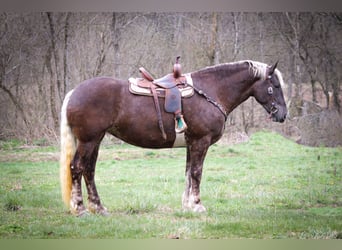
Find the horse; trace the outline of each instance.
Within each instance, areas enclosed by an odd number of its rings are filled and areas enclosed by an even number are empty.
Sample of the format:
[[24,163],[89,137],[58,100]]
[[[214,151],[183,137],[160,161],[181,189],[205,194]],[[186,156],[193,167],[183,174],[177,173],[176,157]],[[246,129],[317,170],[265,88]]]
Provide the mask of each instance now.
[[[263,107],[273,121],[282,123],[286,119],[287,109],[282,90],[284,82],[281,72],[277,68],[277,63],[270,65],[261,62],[249,60],[245,60],[211,66],[186,74],[192,81],[195,92],[191,97],[182,99],[182,104],[184,119],[188,127],[183,134],[176,134],[173,114],[162,111],[162,120],[166,135],[165,139],[160,132],[157,117],[152,97],[134,95],[129,91],[128,80],[123,80],[110,77],[98,77],[86,80],[67,93],[63,102],[61,110],[61,138],[60,178],[63,198],[64,202],[71,213],[80,216],[89,212],[105,215],[109,214],[108,210],[101,203],[94,180],[96,163],[100,144],[106,133],[110,134],[129,144],[144,148],[157,149],[174,147],[178,141],[177,146],[186,148],[185,185],[185,190],[182,196],[182,207],[188,211],[201,212],[207,211],[200,198],[200,186],[204,161],[209,147],[220,139],[224,132],[227,116],[240,104],[253,96]],[[88,194],[88,204],[87,209],[83,202],[81,182],[83,176]],[[181,144],[177,138],[183,138]]]

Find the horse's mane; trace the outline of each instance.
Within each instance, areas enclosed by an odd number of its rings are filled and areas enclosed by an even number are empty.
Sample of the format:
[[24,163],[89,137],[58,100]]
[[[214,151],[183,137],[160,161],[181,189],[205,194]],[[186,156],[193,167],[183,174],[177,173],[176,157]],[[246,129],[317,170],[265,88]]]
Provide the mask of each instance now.
[[[244,62],[248,62],[250,65],[250,66],[254,72],[255,76],[259,77],[264,80],[266,79],[267,75],[266,76],[267,72],[268,65],[264,63],[256,61],[249,61],[248,60]],[[274,72],[278,78],[280,84],[283,89],[285,86],[284,81],[282,75],[282,73],[276,68]]]
[[[248,60],[242,60],[240,61],[232,62],[219,64],[217,65],[207,67],[199,71],[200,72],[207,73],[212,72],[216,72],[220,70],[228,69],[233,68],[243,67],[247,64],[250,71],[253,77],[259,77],[264,80],[267,78],[267,71],[268,65],[264,63],[256,61]],[[283,78],[281,72],[277,69],[276,68],[275,72],[282,87],[284,87],[284,83]]]

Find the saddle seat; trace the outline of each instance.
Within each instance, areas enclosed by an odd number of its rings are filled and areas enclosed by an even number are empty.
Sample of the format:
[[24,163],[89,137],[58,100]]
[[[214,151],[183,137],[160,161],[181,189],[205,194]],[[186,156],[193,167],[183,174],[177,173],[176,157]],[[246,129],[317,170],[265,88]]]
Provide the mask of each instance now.
[[[152,86],[150,81],[146,80],[146,78],[129,78],[129,89],[132,94],[138,95],[153,96],[153,94],[151,90]],[[193,85],[192,80],[190,74],[185,74],[181,76],[184,77],[185,84],[177,84],[178,91],[181,93],[181,98],[186,98],[191,97],[194,93]],[[157,83],[156,85],[153,81],[152,83],[156,90],[158,97],[166,98],[166,89],[168,88],[162,87]],[[165,76],[159,79],[165,78],[168,76]]]
[[189,97],[193,95],[194,91],[192,85],[192,80],[190,74],[182,75],[181,70],[180,64],[178,62],[179,58],[178,56],[175,63],[173,69],[173,74],[168,74],[160,78],[155,80],[152,76],[147,70],[142,67],[139,68],[140,73],[142,74],[143,78],[130,78],[129,81],[130,82],[129,89],[131,93],[138,95],[142,95],[153,96],[155,106],[157,113],[159,126],[162,133],[164,139],[166,139],[166,134],[164,130],[162,121],[161,114],[158,97],[164,97],[165,99],[164,107],[166,112],[174,113],[175,117],[175,129],[176,133],[181,133],[185,131],[187,127],[182,114],[182,105],[181,101],[182,97]]

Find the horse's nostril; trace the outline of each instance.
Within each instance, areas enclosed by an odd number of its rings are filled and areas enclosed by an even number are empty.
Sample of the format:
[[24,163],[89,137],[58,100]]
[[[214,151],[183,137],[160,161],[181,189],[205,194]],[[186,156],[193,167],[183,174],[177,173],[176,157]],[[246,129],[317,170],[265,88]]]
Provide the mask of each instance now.
[[286,118],[286,114],[281,118],[280,118],[279,122],[282,123],[284,122]]

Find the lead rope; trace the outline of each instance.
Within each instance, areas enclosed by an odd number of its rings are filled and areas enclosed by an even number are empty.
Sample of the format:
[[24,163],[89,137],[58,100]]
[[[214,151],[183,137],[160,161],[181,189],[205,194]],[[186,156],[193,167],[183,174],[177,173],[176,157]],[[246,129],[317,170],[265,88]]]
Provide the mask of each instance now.
[[227,117],[228,117],[227,113],[222,105],[217,102],[212,98],[206,94],[206,93],[199,89],[194,86],[189,85],[187,86],[191,86],[195,91],[197,93],[205,98],[208,102],[213,104],[213,105],[219,109],[224,116],[225,117],[225,121],[227,121]]

